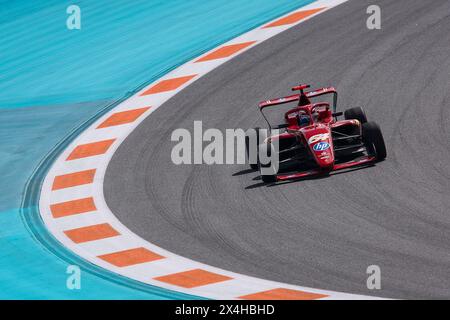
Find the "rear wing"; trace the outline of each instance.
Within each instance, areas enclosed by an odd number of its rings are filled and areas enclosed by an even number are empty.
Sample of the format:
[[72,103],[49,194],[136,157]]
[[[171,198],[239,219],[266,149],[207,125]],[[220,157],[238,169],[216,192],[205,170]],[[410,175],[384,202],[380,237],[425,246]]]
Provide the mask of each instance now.
[[300,94],[294,94],[296,95],[286,96],[288,97],[277,98],[260,102],[259,104],[259,108],[262,109],[271,106],[279,105],[295,101],[298,101],[300,97]]
[[299,101],[302,95],[309,101],[310,98],[317,97],[326,94],[333,94],[333,112],[336,112],[337,96],[337,90],[333,87],[327,87],[308,92],[304,93],[303,90],[310,87],[308,85],[302,85],[291,88],[295,91],[300,89],[300,94],[297,94],[285,97],[268,100],[260,102],[259,105],[260,110],[269,107],[283,104],[295,101]]

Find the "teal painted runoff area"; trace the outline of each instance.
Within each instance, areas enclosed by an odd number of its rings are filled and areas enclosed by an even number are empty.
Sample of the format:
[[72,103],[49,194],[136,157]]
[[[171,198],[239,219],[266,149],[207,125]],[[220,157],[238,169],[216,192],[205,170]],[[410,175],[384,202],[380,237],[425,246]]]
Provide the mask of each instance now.
[[[45,155],[74,128],[94,115],[101,109],[139,87],[156,79],[185,62],[235,37],[283,14],[314,1],[311,0],[153,0],[75,1],[39,0],[0,0],[0,172],[2,179],[0,187],[0,299],[185,299],[194,297],[150,286],[143,290],[125,279],[121,282],[111,281],[110,277],[81,270],[81,290],[71,290],[66,287],[68,263],[34,237],[28,228],[20,208],[26,182]],[[79,5],[81,12],[81,30],[69,30],[66,25],[67,16],[66,9],[71,4]],[[30,204],[30,210],[38,204]],[[48,232],[43,228],[39,232]]]

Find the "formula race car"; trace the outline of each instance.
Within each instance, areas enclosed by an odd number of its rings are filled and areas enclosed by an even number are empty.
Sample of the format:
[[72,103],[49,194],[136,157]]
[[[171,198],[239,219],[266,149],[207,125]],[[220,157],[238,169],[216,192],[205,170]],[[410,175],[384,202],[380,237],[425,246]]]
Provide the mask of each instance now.
[[[246,134],[246,149],[251,169],[260,170],[263,182],[270,183],[329,173],[332,171],[371,164],[386,159],[386,148],[380,128],[375,122],[368,122],[363,109],[359,107],[348,109],[343,112],[336,112],[337,94],[335,88],[331,87],[305,92],[309,85],[300,85],[291,89],[300,93],[285,97],[264,101],[259,104],[259,110],[268,124],[268,131],[257,128],[248,130]],[[289,103],[296,103],[295,107],[285,112],[283,124],[272,126],[264,112],[267,108]],[[321,102],[313,103],[312,99],[320,96],[322,101],[327,97],[332,100],[329,102]],[[338,120],[343,115],[344,119]]]

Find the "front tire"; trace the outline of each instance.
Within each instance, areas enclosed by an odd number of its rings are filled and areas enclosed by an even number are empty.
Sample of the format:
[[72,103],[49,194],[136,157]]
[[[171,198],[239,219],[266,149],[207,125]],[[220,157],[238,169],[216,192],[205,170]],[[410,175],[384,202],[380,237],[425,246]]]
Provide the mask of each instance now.
[[377,161],[381,161],[385,159],[387,155],[386,147],[382,133],[380,127],[374,122],[367,122],[362,125],[362,129],[363,141],[366,147],[368,154],[376,157]]
[[346,120],[356,119],[362,124],[367,123],[367,119],[366,115],[364,111],[361,107],[353,107],[355,108],[351,108],[344,111],[344,116]]
[[[245,143],[247,158],[248,161],[251,169],[257,171],[259,168],[259,161],[258,148],[262,140],[263,142],[267,136],[267,132],[258,127],[255,127],[257,128],[247,130],[245,138]],[[250,163],[250,159],[251,159],[250,155],[254,155],[255,161],[256,159],[256,163]],[[251,145],[250,141],[254,141],[257,143]]]
[[[259,167],[261,178],[264,183],[272,183],[276,182],[276,175],[277,171],[272,161],[270,161],[266,164],[259,162]],[[268,143],[262,143],[259,147],[259,153],[267,155],[267,156],[271,158],[272,152],[275,152],[272,145]]]

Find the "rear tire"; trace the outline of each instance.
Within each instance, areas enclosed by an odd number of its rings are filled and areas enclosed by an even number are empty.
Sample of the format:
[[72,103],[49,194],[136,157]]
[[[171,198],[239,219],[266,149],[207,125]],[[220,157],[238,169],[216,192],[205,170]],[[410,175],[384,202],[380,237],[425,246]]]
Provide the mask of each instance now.
[[364,111],[361,107],[355,107],[345,110],[344,115],[344,116],[346,120],[356,119],[362,124],[367,123],[367,119],[366,115]]
[[386,147],[382,133],[380,127],[374,122],[367,122],[362,125],[362,129],[363,141],[366,147],[368,154],[376,157],[377,161],[381,161],[385,159],[387,155]]

